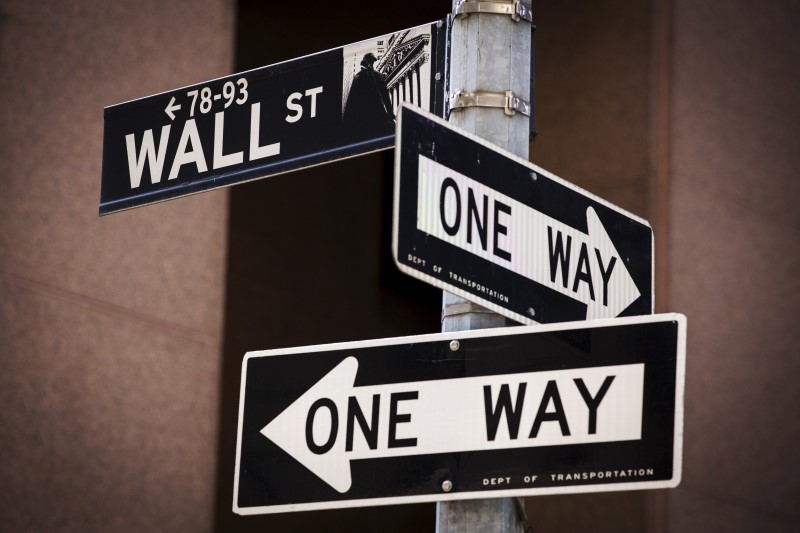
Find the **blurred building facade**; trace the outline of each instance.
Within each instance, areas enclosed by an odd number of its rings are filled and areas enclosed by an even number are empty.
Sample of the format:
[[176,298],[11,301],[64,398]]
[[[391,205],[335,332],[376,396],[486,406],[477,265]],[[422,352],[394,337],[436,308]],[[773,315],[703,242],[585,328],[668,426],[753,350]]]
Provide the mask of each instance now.
[[[319,16],[297,6],[241,0],[104,2],[91,0],[69,2],[4,0],[0,2],[0,152],[3,193],[0,200],[0,529],[10,531],[399,531],[435,529],[433,504],[242,518],[230,513],[239,365],[246,350],[439,331],[439,293],[397,273],[389,256],[391,151],[98,218],[103,106],[113,104],[432,21],[449,11],[449,1],[423,2],[389,11],[364,1],[349,0]],[[800,494],[796,469],[800,423],[792,412],[800,402],[797,317],[800,313],[799,191],[800,157],[793,130],[800,121],[800,43],[795,36],[800,10],[798,1],[535,0],[538,139],[531,145],[531,161],[653,222],[656,238],[656,310],[684,312],[689,320],[683,483],[676,490],[530,498],[525,503],[533,531],[795,531],[800,515],[794,503]],[[413,74],[402,90],[414,95]]]

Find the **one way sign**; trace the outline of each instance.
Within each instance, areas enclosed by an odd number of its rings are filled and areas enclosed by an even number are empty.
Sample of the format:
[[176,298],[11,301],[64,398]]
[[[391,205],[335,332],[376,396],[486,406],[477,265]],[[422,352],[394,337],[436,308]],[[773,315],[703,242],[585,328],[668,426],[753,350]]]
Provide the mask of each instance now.
[[544,170],[424,112],[404,106],[401,112],[396,150],[393,240],[393,253],[399,268],[404,272],[473,301],[520,322],[532,324],[647,314],[653,311],[653,235],[649,223]]
[[249,514],[471,498],[674,487],[680,480],[685,329],[685,317],[675,314],[451,333],[249,353],[243,363],[233,511]]

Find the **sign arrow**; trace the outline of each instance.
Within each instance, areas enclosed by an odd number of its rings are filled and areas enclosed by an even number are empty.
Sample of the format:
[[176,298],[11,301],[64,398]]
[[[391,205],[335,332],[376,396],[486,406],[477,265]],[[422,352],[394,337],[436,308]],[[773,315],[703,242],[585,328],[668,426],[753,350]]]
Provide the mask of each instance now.
[[181,105],[176,103],[175,96],[172,96],[169,103],[165,109],[165,112],[169,117],[171,121],[175,119],[174,111],[181,109]]
[[644,365],[640,363],[591,368],[583,368],[353,387],[359,364],[357,358],[349,355],[261,430],[263,435],[340,493],[349,491],[352,484],[350,461],[402,456],[637,440],[641,438]]
[[[587,233],[579,231],[516,200],[420,154],[419,160],[418,229],[579,301],[587,306],[586,319],[614,318],[641,296],[622,259],[593,208],[586,208]],[[493,223],[496,230],[486,227]]]

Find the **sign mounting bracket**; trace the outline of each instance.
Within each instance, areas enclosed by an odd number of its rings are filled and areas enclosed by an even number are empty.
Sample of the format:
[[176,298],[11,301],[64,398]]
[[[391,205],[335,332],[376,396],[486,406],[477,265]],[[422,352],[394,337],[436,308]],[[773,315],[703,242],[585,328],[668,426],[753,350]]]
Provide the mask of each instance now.
[[459,90],[450,96],[449,103],[450,111],[473,107],[483,107],[502,108],[505,114],[509,116],[513,116],[518,112],[526,116],[530,116],[531,107],[530,103],[515,95],[513,91],[509,90],[502,93],[483,91],[467,92]]
[[509,15],[516,22],[522,20],[532,24],[532,13],[531,9],[518,0],[504,2],[480,0],[463,0],[455,6],[453,13],[454,17],[467,16],[474,13],[483,14],[492,14]]

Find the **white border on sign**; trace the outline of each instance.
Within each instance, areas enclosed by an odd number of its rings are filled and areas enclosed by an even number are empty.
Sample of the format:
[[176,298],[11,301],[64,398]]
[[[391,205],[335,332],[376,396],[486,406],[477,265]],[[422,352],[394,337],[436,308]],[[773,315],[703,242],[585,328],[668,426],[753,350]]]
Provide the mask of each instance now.
[[[233,512],[240,515],[249,515],[318,510],[459,500],[563,494],[571,494],[670,488],[676,488],[681,482],[684,415],[685,370],[687,331],[687,320],[685,315],[676,313],[570,322],[555,324],[460,331],[423,335],[328,344],[250,352],[243,358],[239,406],[233,500]],[[239,508],[237,504],[240,470],[244,397],[246,386],[247,364],[251,358],[345,350],[470,338],[485,338],[499,336],[642,324],[674,321],[678,323],[673,454],[673,478],[668,480],[615,483],[579,486],[531,488],[503,490],[374,498]]]
[[[395,150],[393,197],[392,255],[396,265],[401,272],[468,300],[479,304],[495,312],[524,324],[535,325],[541,323],[524,315],[519,314],[468,291],[400,263],[398,259],[399,233],[400,164],[402,122],[403,110],[398,110]],[[402,107],[472,140],[477,143],[534,171],[584,196],[650,228],[652,235],[652,227],[648,221],[540,167],[518,156],[452,124],[432,114],[405,104]],[[654,313],[655,261],[655,242],[654,237],[651,241],[651,284],[650,288],[651,300],[650,313]]]

